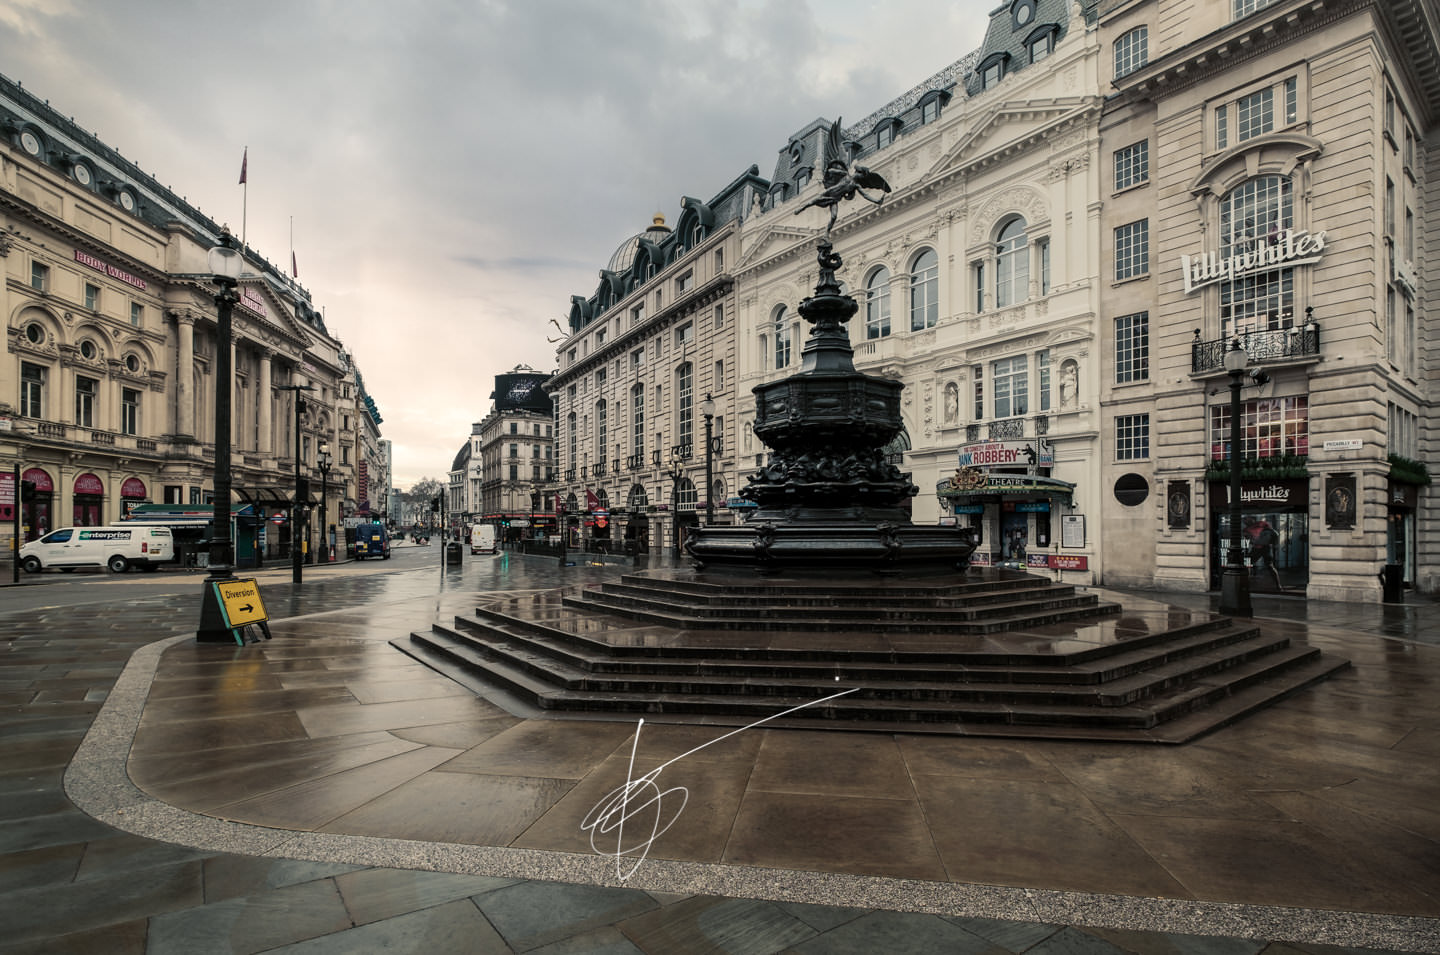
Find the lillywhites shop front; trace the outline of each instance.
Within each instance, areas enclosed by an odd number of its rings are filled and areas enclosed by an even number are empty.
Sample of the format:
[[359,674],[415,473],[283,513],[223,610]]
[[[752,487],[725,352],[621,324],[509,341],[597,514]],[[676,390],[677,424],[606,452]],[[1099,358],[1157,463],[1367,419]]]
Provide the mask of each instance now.
[[[1240,562],[1250,574],[1250,590],[1259,593],[1305,593],[1309,577],[1308,554],[1309,531],[1308,480],[1304,479],[1243,481],[1241,489],[1241,545]],[[1210,526],[1210,581],[1212,589],[1218,589],[1223,572],[1230,559],[1230,499],[1228,483],[1211,482],[1209,499],[1213,502]]]

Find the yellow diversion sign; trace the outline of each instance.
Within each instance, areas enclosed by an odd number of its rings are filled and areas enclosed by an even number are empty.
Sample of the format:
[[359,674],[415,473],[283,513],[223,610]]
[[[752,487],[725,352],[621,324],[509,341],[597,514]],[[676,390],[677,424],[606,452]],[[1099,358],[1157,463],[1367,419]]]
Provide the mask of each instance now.
[[214,586],[228,627],[233,629],[267,621],[268,617],[255,579],[236,579],[215,582]]

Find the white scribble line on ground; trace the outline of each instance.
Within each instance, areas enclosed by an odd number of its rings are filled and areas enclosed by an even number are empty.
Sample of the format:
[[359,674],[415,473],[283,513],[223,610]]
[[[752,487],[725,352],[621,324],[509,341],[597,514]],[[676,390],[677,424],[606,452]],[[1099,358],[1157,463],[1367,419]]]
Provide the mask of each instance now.
[[[597,854],[615,858],[617,878],[628,880],[643,863],[656,840],[675,824],[688,803],[690,791],[681,785],[662,791],[656,781],[666,768],[699,751],[745,731],[804,709],[829,702],[860,689],[853,688],[787,709],[726,733],[669,760],[639,778],[634,778],[634,768],[640,735],[644,722],[643,718],[638,721],[625,783],[602,798],[590,811],[582,822],[581,829],[589,833],[591,847]],[[628,847],[625,840],[625,821],[652,808],[649,836]],[[617,837],[614,852],[597,845],[597,837],[612,833]],[[678,795],[679,804],[666,814],[666,799]],[[628,870],[622,867],[622,860],[629,857],[635,860]]]

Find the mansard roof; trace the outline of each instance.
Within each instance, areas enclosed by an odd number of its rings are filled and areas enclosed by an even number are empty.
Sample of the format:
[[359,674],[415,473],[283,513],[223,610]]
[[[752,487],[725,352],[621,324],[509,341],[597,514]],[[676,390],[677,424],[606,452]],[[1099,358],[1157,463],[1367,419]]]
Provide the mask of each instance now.
[[[161,231],[177,221],[205,241],[214,241],[222,227],[123,155],[18,83],[0,74],[0,134],[25,152],[21,139],[27,131],[38,141],[39,151],[33,158],[73,177],[77,164],[85,167],[92,179],[87,188],[114,204],[117,212],[128,214]],[[328,336],[322,317],[312,304],[309,293],[288,275],[283,267],[277,267],[247,245],[242,250],[246,261],[278,298],[292,306],[297,319]]]

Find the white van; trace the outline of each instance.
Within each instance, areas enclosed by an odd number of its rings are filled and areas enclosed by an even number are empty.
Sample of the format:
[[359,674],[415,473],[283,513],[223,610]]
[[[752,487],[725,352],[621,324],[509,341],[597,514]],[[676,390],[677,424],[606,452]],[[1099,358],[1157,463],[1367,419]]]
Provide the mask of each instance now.
[[19,552],[20,564],[27,573],[35,573],[53,567],[66,570],[82,566],[104,566],[114,573],[121,573],[134,566],[153,571],[161,563],[174,560],[175,554],[172,532],[168,527],[145,524],[127,526],[81,527],[59,529],[22,546]]
[[485,553],[492,554],[496,553],[496,529],[494,525],[482,524],[473,525],[471,533],[471,555]]

